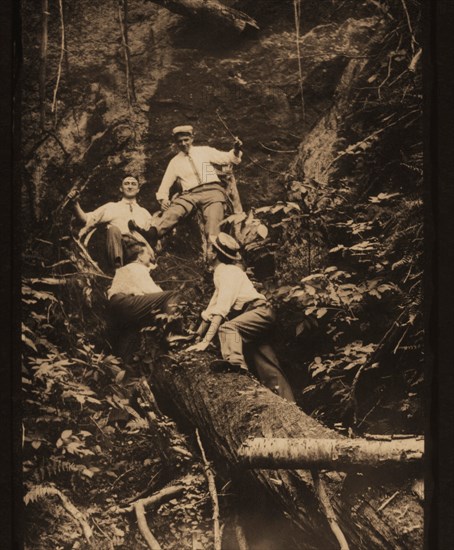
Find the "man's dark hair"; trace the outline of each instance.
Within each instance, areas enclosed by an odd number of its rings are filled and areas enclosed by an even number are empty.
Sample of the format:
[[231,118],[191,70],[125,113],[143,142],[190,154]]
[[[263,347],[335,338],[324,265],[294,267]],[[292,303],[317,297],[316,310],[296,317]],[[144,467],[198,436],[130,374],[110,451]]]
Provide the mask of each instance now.
[[222,252],[215,248],[214,250],[218,259],[223,263],[228,264],[234,264],[238,262],[238,260],[235,260],[228,257],[223,254]]
[[137,260],[139,256],[143,251],[144,250],[146,245],[144,243],[138,242],[137,243],[133,243],[129,245],[126,247],[125,256],[125,264],[131,263]]

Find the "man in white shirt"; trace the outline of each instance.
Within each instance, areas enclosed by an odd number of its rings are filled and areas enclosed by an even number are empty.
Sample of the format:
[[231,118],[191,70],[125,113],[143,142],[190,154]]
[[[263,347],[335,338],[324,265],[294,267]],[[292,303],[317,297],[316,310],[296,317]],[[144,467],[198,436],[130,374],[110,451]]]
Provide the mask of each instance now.
[[75,214],[85,224],[80,233],[85,233],[92,228],[102,224],[107,224],[107,231],[106,242],[108,259],[111,266],[117,268],[123,266],[123,245],[132,242],[142,241],[148,247],[151,254],[154,253],[147,242],[138,230],[149,230],[152,220],[150,212],[138,204],[136,198],[140,190],[140,185],[137,179],[131,176],[127,176],[123,179],[120,189],[122,196],[120,201],[107,203],[90,212],[85,212],[81,207],[77,197],[77,191],[72,191],[68,196],[73,202]]
[[[163,313],[170,315],[174,313],[179,300],[177,291],[163,291],[153,280],[150,274],[153,262],[153,257],[144,243],[137,242],[128,245],[126,249],[126,265],[117,269],[110,288],[107,293],[109,301],[108,307],[109,319],[110,339],[115,352],[124,359],[128,359],[138,346],[138,335],[140,329],[156,322],[156,314]],[[166,328],[170,331],[171,325]]]
[[202,313],[202,322],[197,332],[201,340],[187,349],[187,351],[204,351],[218,332],[223,360],[213,361],[212,366],[215,370],[228,370],[243,373],[249,372],[243,350],[243,345],[248,348],[259,379],[267,387],[282,397],[290,401],[295,401],[291,388],[280,366],[274,351],[269,343],[269,338],[275,322],[275,314],[264,295],[257,292],[247,275],[237,263],[241,260],[240,247],[236,240],[231,236],[221,232],[212,240],[216,256],[214,274],[215,291],[207,307]]
[[[225,218],[225,207],[227,196],[213,165],[228,165],[241,163],[241,153],[242,142],[238,139],[235,141],[233,149],[228,152],[223,152],[208,146],[193,146],[194,133],[192,125],[176,126],[172,132],[176,144],[180,152],[170,160],[156,196],[162,210],[162,216],[154,222],[149,234],[152,247],[155,242],[170,230],[183,218],[189,215],[195,208],[199,208],[203,214],[205,222],[205,232],[207,236],[216,236],[220,230],[220,222]],[[171,200],[169,196],[170,188],[177,181],[181,188],[181,193]]]

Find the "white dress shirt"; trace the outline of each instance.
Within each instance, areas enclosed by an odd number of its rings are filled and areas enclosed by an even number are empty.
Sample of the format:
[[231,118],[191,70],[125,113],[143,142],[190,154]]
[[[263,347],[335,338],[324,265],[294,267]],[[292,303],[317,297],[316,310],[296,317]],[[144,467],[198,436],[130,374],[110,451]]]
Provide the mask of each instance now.
[[247,302],[259,299],[266,299],[264,295],[259,293],[255,288],[245,272],[238,265],[220,263],[215,269],[213,273],[215,289],[214,293],[207,307],[201,314],[202,318],[206,321],[210,321],[216,315],[221,315],[224,319],[228,315],[231,309],[237,310],[241,310]]
[[[169,199],[169,190],[175,181],[179,180],[183,191],[187,191],[201,184],[213,183],[220,181],[213,164],[223,165],[234,164],[239,164],[241,161],[241,151],[237,157],[233,149],[228,152],[223,152],[208,146],[192,146],[189,150],[188,155],[181,151],[175,156],[170,161],[156,195],[158,201]],[[193,162],[188,158],[189,155]]]
[[86,213],[87,219],[84,231],[91,227],[104,223],[118,227],[123,235],[131,232],[128,227],[128,220],[134,220],[138,226],[145,230],[149,229],[152,221],[151,214],[144,208],[139,205],[135,199],[131,200],[123,198],[117,202],[110,202],[103,205],[91,212]]
[[133,262],[116,270],[111,286],[108,291],[107,295],[109,299],[116,294],[122,293],[130,295],[141,295],[153,293],[162,292],[162,289],[155,283],[150,275],[149,270],[150,268],[139,262]]

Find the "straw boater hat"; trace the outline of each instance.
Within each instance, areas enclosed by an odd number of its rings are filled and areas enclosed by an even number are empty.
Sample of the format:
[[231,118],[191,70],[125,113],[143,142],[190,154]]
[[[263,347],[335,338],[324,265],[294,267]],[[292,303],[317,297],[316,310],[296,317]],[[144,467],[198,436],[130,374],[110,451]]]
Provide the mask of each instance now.
[[193,127],[190,125],[181,125],[173,128],[172,133],[172,134],[175,138],[178,134],[187,134],[192,136],[193,134]]
[[225,233],[221,232],[216,237],[212,236],[210,238],[214,248],[215,248],[228,258],[234,260],[241,260],[240,250],[240,246],[238,242],[231,236]]

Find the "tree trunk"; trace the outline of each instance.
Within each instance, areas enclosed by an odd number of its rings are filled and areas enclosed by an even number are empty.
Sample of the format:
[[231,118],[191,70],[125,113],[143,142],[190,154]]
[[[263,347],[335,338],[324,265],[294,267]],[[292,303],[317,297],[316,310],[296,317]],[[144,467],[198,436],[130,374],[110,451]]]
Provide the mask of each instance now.
[[245,442],[239,449],[239,454],[247,467],[290,469],[317,467],[333,470],[341,470],[365,467],[391,467],[397,464],[407,463],[411,464],[421,463],[424,452],[424,443],[423,438],[408,439],[393,441],[370,441],[363,439],[341,439],[337,440],[329,439],[261,438],[254,438]]
[[164,7],[171,11],[180,15],[217,22],[241,33],[248,26],[258,29],[256,21],[244,13],[224,5],[216,0],[147,0]]
[[[321,438],[327,440],[348,441],[305,414],[296,405],[278,397],[254,379],[233,373],[213,374],[208,367],[208,354],[189,355],[179,352],[172,356],[162,356],[151,370],[151,378],[158,396],[173,404],[182,415],[201,431],[221,460],[237,471],[241,470],[241,460],[238,451],[242,443],[251,437]],[[414,481],[387,469],[381,469],[379,478],[372,473],[365,475],[332,473],[321,475],[339,524],[351,548],[370,550],[405,548],[417,549],[422,547],[423,527],[423,511],[419,499],[412,493],[411,486]],[[302,531],[301,548],[315,550],[337,548],[338,544],[329,526],[315,489],[311,472],[307,470],[263,470],[255,469],[241,472],[244,476],[270,495],[275,506],[298,525]]]
[[42,0],[41,4],[42,20],[40,52],[39,83],[40,111],[40,119],[41,129],[45,131],[46,105],[46,83],[47,61],[48,33],[48,25],[49,11],[48,0]]

